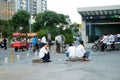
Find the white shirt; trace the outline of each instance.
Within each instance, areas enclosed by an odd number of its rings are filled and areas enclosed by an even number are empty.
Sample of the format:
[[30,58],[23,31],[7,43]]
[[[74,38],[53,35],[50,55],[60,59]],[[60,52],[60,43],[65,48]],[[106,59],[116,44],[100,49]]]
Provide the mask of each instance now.
[[84,53],[86,52],[83,46],[83,45],[80,44],[76,49],[76,55],[75,53],[76,57],[83,57]]
[[68,52],[69,52],[69,56],[70,58],[73,57],[71,58],[75,57],[75,51],[76,47],[75,46],[72,46],[68,47],[67,53]]
[[46,38],[44,35],[41,40],[42,43],[47,43]]
[[107,44],[108,40],[108,36],[104,36],[101,41],[106,44]]
[[115,40],[114,35],[110,35],[109,38],[109,42],[114,42]]
[[46,47],[42,47],[39,52],[39,58],[43,58],[45,54],[49,53],[47,52],[49,51],[44,48]]
[[120,38],[120,34],[117,34],[117,37]]
[[65,40],[65,37],[63,35],[59,35],[55,37],[55,41],[58,41],[58,43],[63,44],[64,44]]

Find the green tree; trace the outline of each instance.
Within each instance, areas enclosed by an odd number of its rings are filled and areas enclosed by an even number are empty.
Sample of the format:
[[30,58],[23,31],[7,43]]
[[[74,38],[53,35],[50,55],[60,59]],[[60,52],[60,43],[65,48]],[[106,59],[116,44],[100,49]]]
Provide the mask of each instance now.
[[33,25],[34,29],[33,27],[33,31],[35,31],[35,32],[41,29],[48,29],[53,28],[56,26],[53,24],[58,23],[58,16],[56,12],[50,11],[45,11],[42,13],[40,13],[36,15],[35,19],[36,23],[34,24]]
[[3,35],[4,36],[8,37],[9,35],[9,38],[14,30],[13,26],[12,28],[11,20],[0,20],[0,31]]
[[38,33],[38,37],[42,38],[44,35],[47,36],[47,34],[49,31],[45,29],[41,29]]
[[[61,14],[55,13],[57,12],[46,10],[48,11],[45,11],[42,13],[37,14],[35,17],[36,24],[35,22],[32,26],[33,28],[31,29],[35,32],[37,32],[41,30],[41,29],[45,29],[49,31],[50,32],[52,36],[51,36],[53,40],[55,36],[59,34],[63,34],[64,32],[63,28],[64,26],[64,25],[68,24],[67,19],[70,17],[67,15]],[[59,25],[59,28],[55,26]]]
[[27,11],[23,10],[21,10],[17,12],[12,18],[13,25],[16,31],[27,32],[29,31],[29,23],[30,15]]
[[40,29],[44,28],[45,29],[51,29],[52,27],[52,29],[61,23],[62,24],[68,24],[66,20],[66,19],[70,17],[68,16],[63,14],[59,14],[53,11],[46,10],[48,11],[45,11],[42,13],[37,14],[35,18],[36,23],[34,25],[34,31]]
[[67,44],[75,42],[74,41],[73,35],[68,33],[65,33],[65,39],[66,37],[65,42]]
[[74,36],[77,36],[79,33],[79,24],[78,23],[74,23],[70,26],[72,30]]

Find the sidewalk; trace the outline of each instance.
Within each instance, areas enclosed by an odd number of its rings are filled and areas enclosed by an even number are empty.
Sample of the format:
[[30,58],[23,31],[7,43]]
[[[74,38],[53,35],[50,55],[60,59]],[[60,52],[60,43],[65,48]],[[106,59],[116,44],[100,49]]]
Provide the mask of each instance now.
[[[32,59],[37,57],[28,58],[30,59],[25,59],[18,61],[17,61],[13,63],[4,64],[0,64],[0,80],[119,80],[120,71],[119,66],[120,68],[120,56],[119,51],[107,52],[97,52],[95,53],[91,51],[90,60],[92,61],[84,62],[81,61],[73,62],[66,61],[66,58],[64,54],[51,54],[51,58],[52,62],[48,63],[32,63]],[[88,45],[91,46],[91,44]]]

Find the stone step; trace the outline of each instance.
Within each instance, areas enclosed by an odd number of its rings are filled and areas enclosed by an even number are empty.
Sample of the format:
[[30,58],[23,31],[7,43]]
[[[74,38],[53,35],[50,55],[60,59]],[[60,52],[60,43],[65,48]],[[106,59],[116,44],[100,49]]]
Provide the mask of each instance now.
[[43,63],[43,60],[41,59],[34,59],[33,58],[32,63]]

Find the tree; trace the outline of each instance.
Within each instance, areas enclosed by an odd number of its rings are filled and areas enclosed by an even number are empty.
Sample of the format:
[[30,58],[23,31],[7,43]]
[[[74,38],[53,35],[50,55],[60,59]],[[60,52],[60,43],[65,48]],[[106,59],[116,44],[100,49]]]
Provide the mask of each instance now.
[[[55,36],[64,32],[63,29],[64,25],[67,25],[68,23],[67,19],[69,19],[69,16],[67,15],[61,14],[55,13],[57,12],[46,10],[48,11],[45,11],[42,13],[37,14],[35,17],[36,24],[35,22],[32,26],[33,28],[31,29],[35,32],[37,32],[42,29],[46,29],[50,32],[52,36],[51,35],[52,39],[55,37]],[[59,25],[59,28],[55,26]]]
[[74,23],[70,26],[72,30],[74,36],[78,36],[76,35],[80,34],[79,31],[79,24],[78,23]]
[[47,33],[50,31],[43,29],[41,29],[38,33],[38,37],[42,38],[44,35],[47,36]]
[[0,20],[0,31],[3,35],[4,36],[8,37],[9,36],[10,37],[14,29],[11,24],[11,20]]
[[51,29],[52,27],[52,29],[61,23],[62,25],[67,24],[69,23],[65,20],[70,17],[68,16],[63,14],[59,14],[53,11],[47,11],[49,10],[45,11],[42,13],[37,14],[37,16],[35,18],[36,23],[34,24],[34,28],[37,28],[33,30],[37,30],[42,28],[47,29]]
[[17,12],[12,18],[13,25],[16,31],[27,32],[29,31],[29,23],[30,15],[27,11],[23,10],[21,10]]

